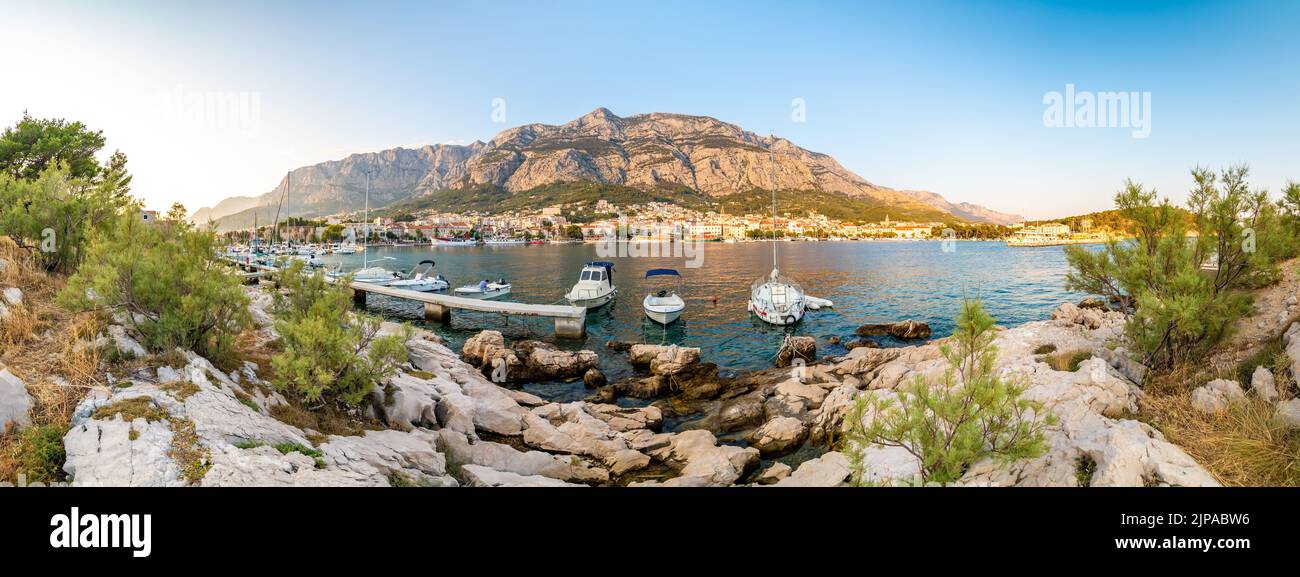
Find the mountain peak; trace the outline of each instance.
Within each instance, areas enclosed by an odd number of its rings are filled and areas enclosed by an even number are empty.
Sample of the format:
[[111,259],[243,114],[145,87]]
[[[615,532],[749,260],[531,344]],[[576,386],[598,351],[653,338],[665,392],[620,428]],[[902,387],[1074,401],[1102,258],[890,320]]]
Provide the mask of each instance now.
[[[911,208],[915,214],[952,215],[963,219],[997,222],[1016,218],[966,203],[953,204],[936,195],[880,187],[844,168],[829,155],[803,149],[787,139],[774,135],[760,135],[733,124],[707,116],[659,112],[620,117],[600,106],[585,115],[558,126],[533,123],[502,130],[491,141],[464,146],[440,146],[382,151],[296,169],[292,184],[293,216],[320,216],[364,207],[364,171],[350,169],[355,161],[374,167],[370,198],[372,208],[434,193],[491,189],[516,194],[555,184],[586,183],[643,189],[689,189],[712,198],[767,189],[839,194],[879,207]],[[268,206],[273,217],[281,190],[274,190],[253,200],[261,210]],[[225,203],[231,208],[246,207],[247,201]],[[224,216],[215,208],[207,213],[214,218]]]

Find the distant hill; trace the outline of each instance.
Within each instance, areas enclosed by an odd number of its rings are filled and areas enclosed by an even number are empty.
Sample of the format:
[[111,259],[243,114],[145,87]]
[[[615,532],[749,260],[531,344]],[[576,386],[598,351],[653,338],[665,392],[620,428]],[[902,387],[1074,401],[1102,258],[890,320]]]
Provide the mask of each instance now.
[[288,177],[289,207],[280,206],[286,181],[250,202],[239,196],[195,213],[195,220],[217,219],[222,229],[244,228],[275,214],[310,217],[363,208],[366,172],[371,172],[371,207],[475,207],[487,211],[544,207],[558,199],[610,194],[610,199],[661,196],[673,202],[730,203],[739,211],[754,204],[752,191],[767,191],[774,185],[783,192],[782,205],[822,206],[827,212],[873,218],[951,220],[999,223],[1017,222],[1021,218],[968,203],[951,203],[938,194],[922,191],[904,191],[878,186],[845,169],[829,155],[809,151],[779,137],[758,135],[712,117],[657,113],[621,117],[601,108],[561,126],[530,124],[505,130],[488,142],[465,145],[438,145],[351,155],[343,159],[294,169]]

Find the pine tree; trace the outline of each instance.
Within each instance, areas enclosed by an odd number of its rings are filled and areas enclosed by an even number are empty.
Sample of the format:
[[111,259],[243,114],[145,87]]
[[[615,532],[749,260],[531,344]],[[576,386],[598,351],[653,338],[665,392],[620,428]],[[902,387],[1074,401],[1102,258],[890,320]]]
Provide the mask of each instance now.
[[940,380],[932,383],[921,377],[898,387],[894,398],[882,397],[870,393],[859,395],[845,418],[845,451],[850,459],[853,483],[862,484],[866,474],[864,463],[865,451],[871,446],[900,447],[919,459],[922,482],[949,483],[958,480],[972,464],[986,457],[1006,462],[1039,456],[1046,450],[1044,428],[1056,423],[1055,416],[1042,414],[1042,404],[1021,398],[1027,384],[1023,378],[1002,379],[994,369],[997,356],[993,318],[985,312],[979,300],[967,299],[963,303],[951,342],[941,346],[941,351],[949,366]]

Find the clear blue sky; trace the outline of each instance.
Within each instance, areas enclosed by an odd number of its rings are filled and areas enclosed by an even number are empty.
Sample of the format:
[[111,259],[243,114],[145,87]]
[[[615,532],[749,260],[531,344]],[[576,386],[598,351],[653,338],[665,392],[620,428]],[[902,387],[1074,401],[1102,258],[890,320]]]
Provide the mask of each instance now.
[[[602,105],[621,115],[661,111],[711,115],[760,133],[774,132],[810,149],[831,154],[849,169],[880,185],[927,190],[1034,218],[1105,209],[1125,177],[1133,177],[1180,201],[1187,192],[1189,167],[1250,162],[1255,185],[1275,191],[1289,178],[1300,179],[1300,3],[1294,2],[648,2],[274,2],[23,2],[0,1],[8,20],[0,48],[36,58],[10,59],[9,79],[26,78],[0,90],[0,120],[9,125],[26,108],[36,115],[85,119],[131,157],[137,192],[156,208],[180,199],[193,210],[229,195],[265,193],[291,167],[399,145],[486,140],[504,127],[533,122],[562,123]],[[1063,91],[1067,82],[1087,91],[1150,91],[1151,137],[1135,140],[1126,129],[1048,129],[1043,124],[1044,92]],[[261,102],[255,133],[158,115],[158,95],[256,92]],[[794,97],[807,101],[807,123],[792,123],[789,108]],[[492,99],[506,99],[507,125],[492,123]]]

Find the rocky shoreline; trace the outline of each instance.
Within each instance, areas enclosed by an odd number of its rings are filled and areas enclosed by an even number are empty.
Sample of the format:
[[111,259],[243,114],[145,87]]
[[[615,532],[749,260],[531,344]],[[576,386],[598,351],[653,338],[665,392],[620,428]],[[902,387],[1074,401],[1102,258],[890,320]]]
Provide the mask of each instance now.
[[[499,333],[485,331],[466,342],[460,356],[433,334],[419,330],[407,344],[410,362],[383,383],[364,412],[371,428],[350,435],[326,434],[275,418],[288,401],[260,379],[253,363],[225,373],[194,353],[168,357],[184,365],[141,369],[109,390],[94,390],[80,402],[65,438],[66,472],[74,485],[145,486],[407,486],[728,486],[732,485],[843,486],[850,475],[847,456],[832,449],[855,395],[890,396],[898,385],[917,376],[938,377],[945,369],[938,341],[897,348],[856,347],[846,355],[724,378],[692,348],[612,343],[610,347],[626,352],[638,375],[606,384],[592,351],[565,352],[541,343],[521,342],[507,346]],[[1140,419],[1142,368],[1118,346],[1125,317],[1119,313],[1064,305],[1049,319],[999,331],[997,371],[1027,378],[1026,397],[1040,402],[1059,419],[1047,432],[1049,450],[1040,457],[1009,463],[977,462],[957,484],[1033,486],[1217,486],[1214,476]],[[866,478],[874,483],[913,483],[917,477],[917,461],[903,449],[872,447],[865,450]],[[587,401],[553,403],[510,386],[533,378],[583,378],[593,389]],[[108,338],[118,351],[135,351],[139,345],[124,331],[110,329]],[[1054,368],[1049,351],[1070,352],[1077,366]],[[254,298],[254,315],[271,335],[265,299]],[[820,455],[792,466],[774,459],[798,451]],[[1289,351],[1300,368],[1300,328],[1292,328]],[[3,381],[7,400],[22,382],[7,374]],[[495,384],[492,369],[504,365],[508,379]]]

